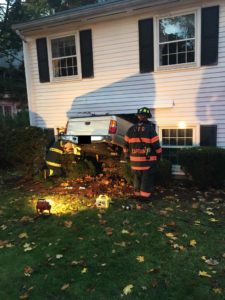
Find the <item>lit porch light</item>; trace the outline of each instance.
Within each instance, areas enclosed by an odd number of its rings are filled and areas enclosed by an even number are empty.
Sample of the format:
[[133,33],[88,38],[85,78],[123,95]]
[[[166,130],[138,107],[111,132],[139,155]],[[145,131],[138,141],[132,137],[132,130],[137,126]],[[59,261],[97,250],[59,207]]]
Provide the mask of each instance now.
[[181,120],[178,124],[178,128],[181,129],[185,129],[187,127],[186,122],[182,121]]

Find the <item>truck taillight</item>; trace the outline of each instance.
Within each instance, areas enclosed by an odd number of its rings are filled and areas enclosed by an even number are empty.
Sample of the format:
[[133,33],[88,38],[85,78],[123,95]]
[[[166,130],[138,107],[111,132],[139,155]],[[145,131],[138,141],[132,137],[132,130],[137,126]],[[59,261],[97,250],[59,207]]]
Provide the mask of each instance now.
[[117,131],[117,121],[115,120],[110,120],[109,130],[108,133],[111,134],[115,134]]

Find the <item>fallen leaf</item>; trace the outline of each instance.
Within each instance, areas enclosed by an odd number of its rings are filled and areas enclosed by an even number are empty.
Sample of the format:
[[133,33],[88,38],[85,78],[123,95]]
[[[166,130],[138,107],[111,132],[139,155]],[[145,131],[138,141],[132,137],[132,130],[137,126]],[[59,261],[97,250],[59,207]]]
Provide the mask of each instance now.
[[175,236],[173,233],[169,232],[170,233],[165,233],[166,237],[167,237],[171,239],[175,240],[178,238],[176,237]]
[[64,226],[68,228],[72,228],[71,227],[73,223],[72,221],[64,221]]
[[81,272],[82,274],[87,273],[88,269],[86,268],[87,267],[83,268]]
[[7,228],[7,226],[3,224],[2,226],[1,224],[1,228],[2,230],[6,230]]
[[3,249],[5,245],[6,246],[7,243],[8,245],[8,240],[0,240],[0,250],[2,247]]
[[21,233],[17,236],[21,239],[26,238],[28,238],[28,234],[25,232]]
[[108,226],[105,230],[107,235],[112,235],[113,233],[113,228],[109,227]]
[[214,266],[219,264],[220,263],[216,260],[211,258],[210,259],[206,259],[205,262],[209,265]]
[[69,288],[70,284],[66,283],[68,284],[64,284],[61,288],[61,290],[67,290],[65,289]]
[[141,263],[142,262],[144,262],[144,256],[137,256],[136,259],[137,260]]
[[197,242],[195,241],[197,240],[191,240],[190,242],[190,246],[195,247],[196,247]]
[[21,299],[27,299],[29,297],[28,293],[25,293],[21,295],[18,297]]
[[220,221],[214,218],[213,218],[208,219],[212,222],[218,222]]
[[126,243],[123,241],[120,243],[115,242],[114,245],[117,245],[122,247],[126,247]]
[[126,295],[130,294],[131,293],[134,286],[131,284],[127,285],[123,290],[123,294]]
[[33,270],[30,266],[26,266],[24,269],[24,275],[28,277],[30,277],[33,272]]
[[213,288],[214,293],[217,294],[222,294],[222,289],[220,288]]
[[205,271],[199,271],[198,275],[202,277],[207,277],[211,278],[212,276]]
[[129,231],[124,229],[120,232],[123,234],[129,234]]

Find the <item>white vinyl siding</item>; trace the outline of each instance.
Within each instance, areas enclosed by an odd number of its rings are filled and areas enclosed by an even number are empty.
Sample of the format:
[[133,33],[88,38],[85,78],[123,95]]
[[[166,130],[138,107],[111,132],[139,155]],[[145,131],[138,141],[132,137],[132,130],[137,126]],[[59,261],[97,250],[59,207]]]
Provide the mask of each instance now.
[[[179,122],[185,121],[188,126],[195,126],[199,128],[200,124],[217,124],[218,146],[225,147],[225,15],[225,3],[220,1],[219,46],[219,52],[218,65],[174,70],[158,71],[151,73],[140,74],[139,65],[138,20],[154,16],[146,14],[92,24],[88,24],[88,28],[92,29],[94,69],[94,78],[75,80],[63,80],[41,84],[39,80],[35,39],[27,45],[30,63],[29,70],[32,75],[30,79],[30,92],[35,116],[33,120],[33,125],[52,128],[65,126],[68,118],[73,116],[77,117],[85,116],[87,112],[96,114],[135,113],[138,107],[143,106],[152,107],[153,118],[159,127],[168,126],[178,126]],[[197,134],[196,143],[199,144],[199,135]],[[182,7],[178,6],[177,11],[182,11]],[[195,10],[200,8],[196,2]],[[211,1],[211,5],[216,5],[215,1]]]

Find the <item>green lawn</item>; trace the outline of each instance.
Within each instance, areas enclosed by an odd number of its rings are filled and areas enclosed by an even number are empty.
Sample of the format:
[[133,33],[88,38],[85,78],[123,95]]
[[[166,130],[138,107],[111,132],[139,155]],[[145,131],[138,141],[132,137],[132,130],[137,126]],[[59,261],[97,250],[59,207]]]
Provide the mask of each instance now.
[[74,201],[74,197],[58,195],[53,206],[65,205],[61,213],[56,213],[49,217],[42,217],[36,218],[34,206],[38,196],[18,189],[1,191],[0,200],[0,299],[4,300],[25,299],[43,300],[84,299],[108,300],[119,299],[190,300],[225,299],[225,238],[224,205],[221,197],[205,197],[203,192],[195,191],[190,192],[172,190],[166,195],[162,192],[152,207],[148,206],[140,210],[123,211],[121,200],[114,199],[114,203],[105,211],[100,211],[80,201]]

